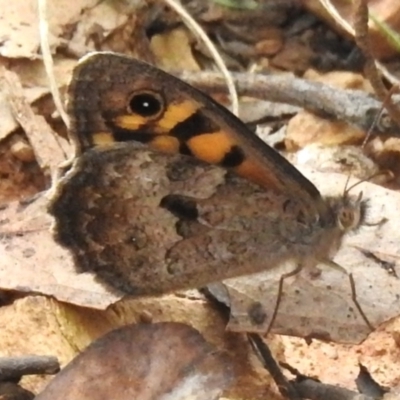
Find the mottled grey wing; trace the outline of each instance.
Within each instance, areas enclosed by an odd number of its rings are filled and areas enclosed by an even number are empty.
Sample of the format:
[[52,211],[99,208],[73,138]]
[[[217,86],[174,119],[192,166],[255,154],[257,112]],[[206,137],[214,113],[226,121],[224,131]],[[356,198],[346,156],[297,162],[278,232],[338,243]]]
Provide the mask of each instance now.
[[[134,295],[154,295],[192,287],[199,287],[208,283],[265,269],[277,262],[288,254],[279,235],[280,224],[279,207],[292,207],[282,199],[278,202],[254,185],[241,178],[225,179],[226,172],[221,168],[201,163],[185,156],[163,154],[151,151],[138,144],[128,143],[107,148],[89,150],[76,160],[72,168],[58,184],[48,210],[55,218],[54,230],[57,241],[72,251],[79,272],[92,271],[110,286]],[[272,260],[273,251],[277,256]]]

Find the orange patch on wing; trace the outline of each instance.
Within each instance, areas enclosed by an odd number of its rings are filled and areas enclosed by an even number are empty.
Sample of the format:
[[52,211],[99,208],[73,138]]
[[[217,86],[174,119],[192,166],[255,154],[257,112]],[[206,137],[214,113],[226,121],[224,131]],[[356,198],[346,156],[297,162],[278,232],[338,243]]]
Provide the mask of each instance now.
[[232,138],[224,131],[219,131],[211,133],[207,133],[192,137],[187,141],[187,145],[191,151],[194,156],[201,160],[205,161],[209,163],[216,164],[222,161],[225,155],[231,150],[232,146],[236,144]]
[[98,132],[93,134],[92,135],[92,139],[93,145],[97,146],[101,146],[108,145],[115,143],[115,141],[112,134],[109,132]]
[[162,152],[173,153],[178,153],[180,144],[177,138],[169,136],[154,136],[154,139],[149,142],[150,146]]
[[250,159],[245,159],[241,164],[234,168],[234,171],[239,175],[245,178],[250,181],[254,182],[267,189],[274,189],[281,188],[282,185],[280,184],[279,179],[278,181],[271,170],[270,175],[266,169],[259,165],[255,162]]
[[197,111],[202,106],[194,100],[185,100],[181,102],[169,104],[161,118],[154,124],[154,133],[161,134],[168,134],[179,123],[184,121]]
[[134,131],[138,129],[145,124],[149,122],[148,118],[138,115],[122,115],[117,117],[113,119],[113,121],[115,125],[121,128]]

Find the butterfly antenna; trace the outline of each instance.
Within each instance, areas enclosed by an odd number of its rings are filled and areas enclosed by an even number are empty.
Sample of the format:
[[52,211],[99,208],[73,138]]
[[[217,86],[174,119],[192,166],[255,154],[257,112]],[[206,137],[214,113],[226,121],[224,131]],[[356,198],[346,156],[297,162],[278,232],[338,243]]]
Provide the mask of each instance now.
[[348,185],[350,181],[351,175],[351,173],[349,173],[347,177],[347,178],[344,188],[343,197],[346,197],[350,189],[348,189]]
[[371,175],[366,178],[359,181],[348,187],[347,188],[347,183],[348,185],[350,174],[348,178],[348,179],[346,183],[346,188],[344,194],[345,196],[353,189],[360,184],[364,182],[367,182],[378,176],[383,175],[385,175],[387,171],[379,171]]

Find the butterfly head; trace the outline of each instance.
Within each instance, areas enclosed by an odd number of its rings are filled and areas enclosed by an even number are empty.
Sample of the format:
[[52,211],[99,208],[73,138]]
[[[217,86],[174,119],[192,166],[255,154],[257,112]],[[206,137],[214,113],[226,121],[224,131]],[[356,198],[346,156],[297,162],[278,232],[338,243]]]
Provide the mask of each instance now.
[[362,198],[363,194],[361,191],[357,197],[348,195],[347,193],[337,201],[333,208],[336,219],[336,224],[340,230],[344,232],[355,231],[365,222],[367,209],[367,201]]

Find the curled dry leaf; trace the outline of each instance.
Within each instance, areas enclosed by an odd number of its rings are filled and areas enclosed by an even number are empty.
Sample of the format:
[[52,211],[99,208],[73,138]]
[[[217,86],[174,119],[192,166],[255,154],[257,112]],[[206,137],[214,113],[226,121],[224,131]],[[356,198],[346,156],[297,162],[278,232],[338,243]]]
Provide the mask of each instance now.
[[[354,276],[357,300],[371,324],[376,327],[400,314],[400,300],[398,296],[400,289],[400,260],[400,234],[396,218],[400,204],[400,194],[370,183],[364,182],[351,190],[362,192],[364,198],[369,199],[369,208],[367,212],[367,225],[348,238],[335,258],[336,262]],[[303,337],[317,337],[345,343],[358,343],[366,338],[370,330],[358,312],[351,298],[351,290],[348,275],[321,264],[321,273],[318,277],[310,276],[303,272],[294,277],[286,279],[277,318],[272,328],[272,332]],[[212,294],[224,302],[230,305],[231,313],[228,329],[235,331],[266,333],[276,303],[279,279],[282,274],[292,270],[293,266],[287,265],[267,272],[229,280],[208,286]],[[324,194],[338,193],[345,188],[347,178],[343,175],[311,172],[301,168],[302,172],[313,181]],[[383,267],[389,262],[392,268],[390,272]],[[358,181],[351,180],[349,186]]]
[[179,399],[204,400],[217,399],[233,379],[233,371],[228,357],[206,342],[197,330],[185,325],[177,323],[160,323],[156,324],[129,325],[111,332],[96,341],[64,368],[36,399],[41,400],[78,400],[101,399],[128,400],[132,399],[143,400]]

